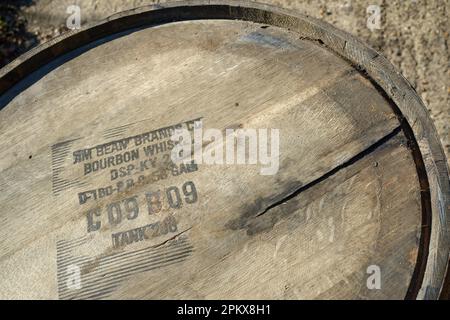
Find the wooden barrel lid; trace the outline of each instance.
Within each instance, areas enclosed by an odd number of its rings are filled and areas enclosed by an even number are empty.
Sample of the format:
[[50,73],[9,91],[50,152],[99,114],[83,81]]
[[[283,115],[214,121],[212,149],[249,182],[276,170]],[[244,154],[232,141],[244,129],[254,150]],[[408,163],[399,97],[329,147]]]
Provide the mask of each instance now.
[[[449,247],[448,229],[449,189],[445,159],[433,126],[415,92],[384,58],[340,30],[308,17],[264,5],[245,2],[190,1],[135,9],[60,37],[27,53],[0,71],[0,135],[1,157],[0,298],[98,299],[103,298],[242,298],[287,299],[344,298],[367,299],[438,298],[443,290]],[[279,129],[279,166],[276,174],[262,175],[260,165],[178,163],[169,165],[175,129],[197,130],[200,120],[204,131],[214,128],[226,135],[226,129]],[[202,151],[211,155],[207,140]]]

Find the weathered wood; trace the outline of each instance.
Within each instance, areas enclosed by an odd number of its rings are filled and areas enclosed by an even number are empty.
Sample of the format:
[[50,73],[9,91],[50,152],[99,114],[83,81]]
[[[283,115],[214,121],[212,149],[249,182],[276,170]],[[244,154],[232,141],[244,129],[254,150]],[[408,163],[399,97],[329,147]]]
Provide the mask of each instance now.
[[[65,36],[30,52],[0,71],[1,115],[0,204],[0,277],[2,298],[262,298],[274,299],[357,298],[437,298],[442,287],[448,258],[448,175],[434,130],[416,94],[384,59],[349,36],[315,20],[268,6],[237,2],[213,5],[195,1],[136,9]],[[192,127],[194,119],[202,119],[204,129],[271,128],[280,129],[280,168],[276,175],[263,176],[256,165],[199,165],[181,174],[153,179],[152,173],[161,171],[170,150],[147,156],[144,148],[171,140],[168,136],[137,144],[142,134],[177,125]],[[139,153],[139,158],[112,166],[92,173],[86,171],[84,164],[133,151]],[[167,223],[172,228],[128,244],[122,233],[154,223]],[[367,289],[367,268],[373,264],[381,269],[382,282],[379,290]],[[161,210],[149,214],[147,193],[160,190],[164,198]],[[170,207],[165,190],[180,191],[182,207]],[[124,220],[112,225],[106,209],[121,207]],[[128,141],[125,149],[98,156],[95,147],[108,150],[121,141]],[[131,176],[117,177],[110,171],[132,164]],[[94,158],[77,163],[77,150],[91,150]],[[84,199],[79,193],[95,189],[98,199]],[[101,197],[99,188],[113,187],[113,194]],[[70,282],[79,267],[81,284]],[[131,177],[134,183],[130,188],[121,189]],[[142,167],[142,160],[151,160]]]

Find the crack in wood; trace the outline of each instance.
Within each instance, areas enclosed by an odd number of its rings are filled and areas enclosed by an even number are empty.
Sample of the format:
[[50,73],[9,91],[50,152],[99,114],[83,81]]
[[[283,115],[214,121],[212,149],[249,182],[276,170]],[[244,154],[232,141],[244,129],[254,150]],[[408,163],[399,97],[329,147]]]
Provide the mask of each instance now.
[[192,229],[193,228],[192,226],[180,232],[166,240],[158,244],[151,246],[151,248],[157,248],[162,246],[169,242],[178,238],[178,237]]
[[272,209],[285,203],[290,200],[294,198],[304,191],[314,186],[330,177],[334,175],[341,170],[353,164],[357,161],[365,157],[387,142],[398,134],[402,129],[401,124],[393,130],[393,131],[382,138],[364,150],[338,166],[329,171],[320,177],[314,180],[303,186],[301,186],[284,197],[283,198],[268,206],[262,211],[256,214],[255,219],[265,214]]

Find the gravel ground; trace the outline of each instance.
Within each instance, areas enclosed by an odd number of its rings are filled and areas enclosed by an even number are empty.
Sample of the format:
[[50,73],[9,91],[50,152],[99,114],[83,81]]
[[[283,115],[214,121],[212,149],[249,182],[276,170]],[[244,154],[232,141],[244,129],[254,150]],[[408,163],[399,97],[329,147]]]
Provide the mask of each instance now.
[[[324,20],[358,37],[383,54],[400,70],[418,92],[429,109],[439,133],[450,164],[450,72],[449,43],[450,21],[450,0],[335,0],[262,0],[260,1],[296,10]],[[8,2],[14,2],[22,11],[21,15],[28,21],[26,28],[28,42],[22,43],[22,49],[12,53],[12,57],[37,43],[45,41],[66,30],[65,23],[68,16],[66,10],[69,5],[75,4],[80,6],[82,23],[103,19],[117,12],[148,4],[166,2],[146,0],[53,0],[13,1],[1,0]],[[378,5],[381,9],[381,28],[371,31],[366,24],[369,15],[366,10],[369,5]],[[33,35],[38,40],[33,42]]]

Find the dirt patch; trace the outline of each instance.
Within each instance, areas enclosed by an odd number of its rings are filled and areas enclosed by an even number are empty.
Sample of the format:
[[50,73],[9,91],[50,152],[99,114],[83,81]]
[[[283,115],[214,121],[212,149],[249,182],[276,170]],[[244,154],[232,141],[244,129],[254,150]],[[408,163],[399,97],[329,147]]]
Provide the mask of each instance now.
[[22,54],[38,43],[37,36],[27,30],[27,21],[22,11],[24,7],[32,5],[32,1],[5,0],[0,3],[0,66],[7,64],[11,59]]

